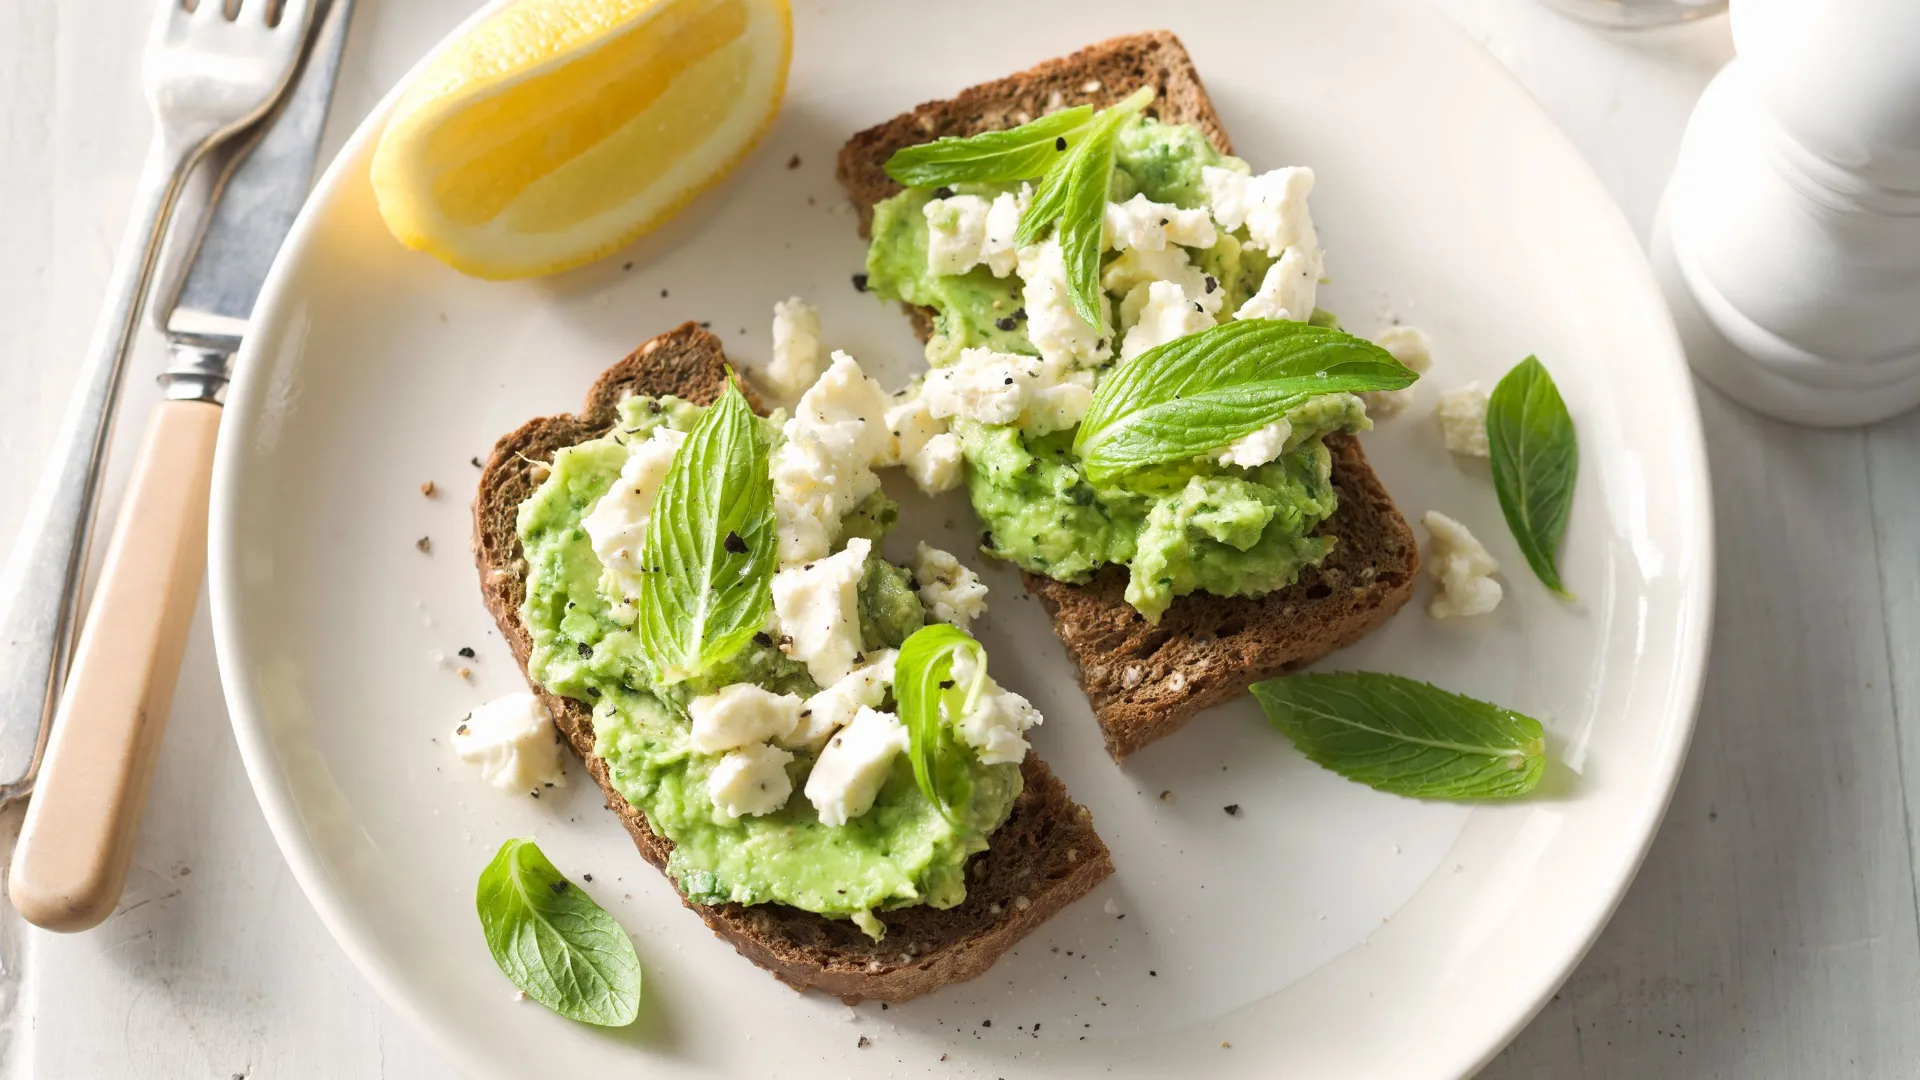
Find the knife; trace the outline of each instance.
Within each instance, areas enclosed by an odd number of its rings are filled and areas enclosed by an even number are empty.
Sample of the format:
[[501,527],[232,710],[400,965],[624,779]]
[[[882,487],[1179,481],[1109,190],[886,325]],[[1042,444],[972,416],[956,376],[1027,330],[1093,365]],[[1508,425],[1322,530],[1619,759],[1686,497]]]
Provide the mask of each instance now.
[[151,416],[57,710],[11,867],[8,894],[25,919],[48,930],[77,931],[95,926],[111,912],[122,894],[139,817],[166,721],[203,575],[213,450],[227,382],[265,276],[308,193],[354,0],[330,0],[321,11],[301,69],[280,109],[263,120],[258,138],[214,192],[216,199],[174,295],[162,306],[171,355],[163,375],[164,399]]

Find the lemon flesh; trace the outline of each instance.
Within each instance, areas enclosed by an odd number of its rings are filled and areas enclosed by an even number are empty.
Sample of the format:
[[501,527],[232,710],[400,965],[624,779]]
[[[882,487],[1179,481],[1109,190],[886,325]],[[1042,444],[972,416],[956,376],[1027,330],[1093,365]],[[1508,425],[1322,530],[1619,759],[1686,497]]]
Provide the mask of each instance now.
[[767,130],[783,95],[792,38],[786,0],[521,0],[476,26],[427,63],[401,97],[375,152],[371,176],[382,217],[399,240],[475,277],[508,278],[558,272],[608,254],[656,226],[732,170]]

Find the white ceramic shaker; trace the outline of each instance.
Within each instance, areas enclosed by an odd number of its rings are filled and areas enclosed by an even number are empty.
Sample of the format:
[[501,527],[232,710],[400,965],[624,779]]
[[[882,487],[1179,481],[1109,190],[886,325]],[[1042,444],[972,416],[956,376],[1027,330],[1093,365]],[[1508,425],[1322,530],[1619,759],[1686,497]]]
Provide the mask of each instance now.
[[1711,82],[1689,122],[1654,237],[1654,260],[1694,367],[1709,382],[1749,407],[1798,423],[1837,426],[1869,423],[1920,406],[1920,0],[1733,0],[1731,15],[1737,58]]

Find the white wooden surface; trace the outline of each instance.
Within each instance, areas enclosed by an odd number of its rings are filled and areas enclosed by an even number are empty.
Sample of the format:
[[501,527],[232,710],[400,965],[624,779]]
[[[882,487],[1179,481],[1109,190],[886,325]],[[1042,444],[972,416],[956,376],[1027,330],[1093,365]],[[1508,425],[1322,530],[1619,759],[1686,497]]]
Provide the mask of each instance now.
[[[1920,791],[1920,414],[1867,431],[1809,432],[1762,420],[1702,390],[1720,533],[1720,612],[1699,735],[1663,832],[1619,914],[1561,994],[1484,1075],[1495,1078],[1903,1077],[1920,1075],[1920,912],[1915,909],[1920,846],[1910,822]],[[124,905],[104,928],[75,938],[42,934],[0,912],[0,1048],[11,1075],[66,1078],[445,1078],[453,1074],[351,968],[292,883],[249,792],[227,729],[203,613],[192,642]],[[0,545],[12,536],[89,330],[148,131],[135,80],[148,0],[0,3],[0,462]],[[1560,19],[1527,0],[1434,0],[1514,72],[1582,148],[1644,237],[1691,102],[1731,50],[1724,21],[1636,35],[1602,33]],[[419,52],[469,11],[474,0],[360,0],[327,152]],[[152,334],[142,344],[127,416],[143,416],[160,355]],[[19,827],[15,810],[0,816],[0,849]],[[118,462],[139,425],[123,424]]]

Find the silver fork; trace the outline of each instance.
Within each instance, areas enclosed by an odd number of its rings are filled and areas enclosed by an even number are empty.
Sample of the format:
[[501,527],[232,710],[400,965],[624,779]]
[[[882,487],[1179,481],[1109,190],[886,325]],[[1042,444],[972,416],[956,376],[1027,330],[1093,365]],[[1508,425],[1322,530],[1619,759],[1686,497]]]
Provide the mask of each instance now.
[[107,296],[53,449],[27,513],[22,531],[0,575],[0,804],[30,792],[47,739],[47,725],[68,664],[97,492],[118,391],[167,228],[189,172],[209,149],[261,118],[286,90],[309,31],[314,0],[163,0],[145,58],[143,84],[156,124],[129,221],[110,276]]

